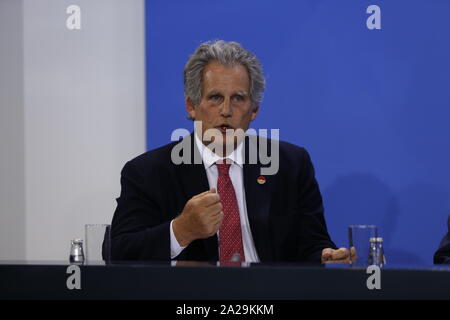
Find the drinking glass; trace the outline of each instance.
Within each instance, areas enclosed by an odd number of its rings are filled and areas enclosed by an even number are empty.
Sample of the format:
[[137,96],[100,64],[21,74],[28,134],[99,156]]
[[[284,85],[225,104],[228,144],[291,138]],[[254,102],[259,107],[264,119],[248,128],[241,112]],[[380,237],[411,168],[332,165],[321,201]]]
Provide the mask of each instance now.
[[349,243],[350,259],[350,265],[363,267],[369,265],[370,238],[378,237],[378,233],[377,226],[373,225],[350,225],[348,228]]

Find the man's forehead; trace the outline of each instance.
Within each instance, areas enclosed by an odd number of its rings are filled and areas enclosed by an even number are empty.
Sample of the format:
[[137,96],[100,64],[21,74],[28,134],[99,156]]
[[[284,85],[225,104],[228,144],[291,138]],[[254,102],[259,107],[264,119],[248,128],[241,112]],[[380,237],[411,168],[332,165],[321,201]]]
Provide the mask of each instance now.
[[236,86],[241,88],[238,89],[245,92],[248,88],[250,79],[246,68],[240,64],[230,65],[226,65],[220,64],[216,62],[212,62],[207,65],[204,69],[203,74],[203,87],[207,86],[210,92],[213,88],[218,89],[222,87],[221,85],[225,84],[227,85],[231,83]]
[[214,60],[214,61],[209,62],[205,67],[203,71],[203,75],[207,74],[206,73],[210,74],[223,73],[239,73],[246,74],[248,77],[248,72],[246,67],[243,65],[239,63],[223,64],[219,62]]
[[[206,92],[208,94],[222,93],[223,89],[219,88],[209,87],[211,88],[205,88],[207,89]],[[242,96],[248,95],[248,91],[243,89],[234,89],[233,92],[233,94],[237,94],[244,95]]]

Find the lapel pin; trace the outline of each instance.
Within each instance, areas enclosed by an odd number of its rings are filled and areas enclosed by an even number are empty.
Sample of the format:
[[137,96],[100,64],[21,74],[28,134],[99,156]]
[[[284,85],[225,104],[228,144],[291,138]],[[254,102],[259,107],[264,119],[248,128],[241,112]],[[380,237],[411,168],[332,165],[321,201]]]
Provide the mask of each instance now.
[[263,176],[259,176],[257,179],[258,184],[262,184],[261,185],[265,183],[266,182],[266,178]]

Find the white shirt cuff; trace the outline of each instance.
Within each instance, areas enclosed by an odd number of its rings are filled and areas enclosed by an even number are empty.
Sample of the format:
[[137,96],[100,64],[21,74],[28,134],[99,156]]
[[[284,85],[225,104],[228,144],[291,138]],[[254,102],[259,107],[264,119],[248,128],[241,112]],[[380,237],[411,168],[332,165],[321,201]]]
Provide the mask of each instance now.
[[173,223],[173,219],[170,224],[170,239],[171,255],[171,259],[173,259],[177,257],[186,247],[187,246],[180,246],[174,234],[172,225]]

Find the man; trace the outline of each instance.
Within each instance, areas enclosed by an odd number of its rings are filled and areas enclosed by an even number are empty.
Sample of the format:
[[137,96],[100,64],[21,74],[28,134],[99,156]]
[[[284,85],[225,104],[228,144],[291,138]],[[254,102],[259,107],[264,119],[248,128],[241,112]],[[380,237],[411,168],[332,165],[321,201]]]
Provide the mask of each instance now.
[[[264,89],[264,79],[261,66],[255,55],[233,42],[216,41],[202,44],[190,58],[184,69],[185,105],[190,118],[202,125],[180,142],[175,142],[141,155],[127,163],[123,169],[121,181],[122,189],[112,224],[112,259],[117,260],[180,260],[229,262],[234,261],[259,262],[343,262],[348,260],[348,251],[342,247],[339,251],[329,237],[323,215],[322,199],[314,174],[313,166],[305,149],[279,141],[279,170],[275,175],[261,176],[261,159],[252,164],[248,157],[252,142],[243,133],[257,116]],[[173,152],[181,143],[192,148],[191,158],[200,157],[203,163],[174,163]],[[237,134],[230,136],[228,132],[236,130]]]
[[434,260],[433,258],[435,264],[450,264],[450,216],[449,214],[447,224],[448,230],[447,234],[444,236],[440,244],[439,249],[435,252],[434,256]]

